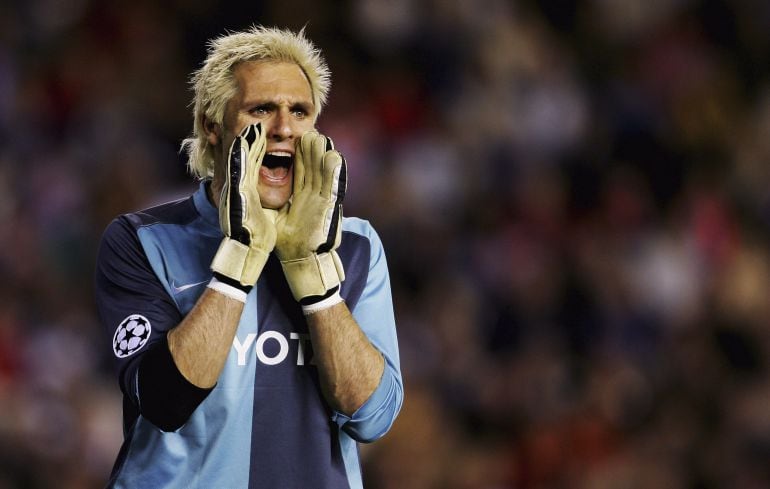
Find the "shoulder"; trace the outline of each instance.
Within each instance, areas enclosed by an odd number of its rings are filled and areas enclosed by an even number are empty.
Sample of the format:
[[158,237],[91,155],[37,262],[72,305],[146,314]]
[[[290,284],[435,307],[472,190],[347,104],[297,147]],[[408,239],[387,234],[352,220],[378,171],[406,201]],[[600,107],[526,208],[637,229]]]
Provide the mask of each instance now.
[[187,197],[147,208],[139,211],[123,214],[117,217],[107,225],[101,239],[101,250],[112,250],[116,252],[124,252],[128,249],[140,249],[139,230],[157,224],[185,224],[194,220],[197,216],[197,212],[191,198]]
[[186,224],[197,218],[198,214],[191,196],[183,198],[163,203],[143,210],[121,216],[135,228],[157,224]]
[[361,218],[351,217],[344,217],[342,225],[342,240],[339,251],[341,256],[345,255],[358,257],[360,259],[366,259],[371,265],[381,261],[384,256],[383,246],[379,236],[370,222]]
[[115,218],[105,229],[103,239],[124,238],[135,235],[140,228],[157,224],[185,224],[194,220],[197,216],[197,211],[190,196],[157,205],[138,211],[123,214]]
[[347,235],[346,237],[353,237],[357,236],[371,242],[375,241],[379,244],[380,240],[374,228],[369,221],[356,217],[343,217],[342,228],[343,233]]
[[343,217],[342,228],[342,243],[350,245],[357,243],[360,246],[366,247],[370,251],[372,255],[381,253],[382,243],[378,234],[370,222],[364,219],[353,217]]

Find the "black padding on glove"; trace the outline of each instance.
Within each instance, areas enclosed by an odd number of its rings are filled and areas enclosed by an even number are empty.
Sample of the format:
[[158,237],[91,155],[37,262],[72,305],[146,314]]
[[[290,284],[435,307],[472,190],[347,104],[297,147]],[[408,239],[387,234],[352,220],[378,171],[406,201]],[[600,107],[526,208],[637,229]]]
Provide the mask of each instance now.
[[322,253],[330,251],[334,246],[337,234],[338,228],[341,222],[340,215],[342,211],[342,204],[346,193],[347,177],[346,172],[347,170],[345,158],[340,154],[342,161],[338,180],[337,193],[335,203],[335,208],[333,214],[329,231],[326,242],[319,246],[318,253]]

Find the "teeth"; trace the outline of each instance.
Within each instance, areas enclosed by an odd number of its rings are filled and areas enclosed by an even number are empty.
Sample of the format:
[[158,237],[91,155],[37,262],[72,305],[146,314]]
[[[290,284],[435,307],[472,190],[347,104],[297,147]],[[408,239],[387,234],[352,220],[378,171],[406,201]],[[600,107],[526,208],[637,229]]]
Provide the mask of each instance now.
[[283,151],[270,151],[272,152],[268,152],[267,154],[275,156],[284,157],[290,157],[292,156],[291,153]]

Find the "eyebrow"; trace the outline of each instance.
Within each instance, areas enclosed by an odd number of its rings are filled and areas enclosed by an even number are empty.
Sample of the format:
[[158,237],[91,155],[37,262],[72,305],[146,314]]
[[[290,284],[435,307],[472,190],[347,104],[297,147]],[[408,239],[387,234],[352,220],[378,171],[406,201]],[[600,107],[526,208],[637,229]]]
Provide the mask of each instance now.
[[[258,100],[246,101],[242,104],[244,108],[262,107],[270,109],[275,109],[278,105],[277,103],[271,100],[267,99],[263,100],[257,99]],[[300,101],[297,101],[290,104],[290,110],[295,110],[300,109],[305,111],[308,113],[312,113],[312,103]]]

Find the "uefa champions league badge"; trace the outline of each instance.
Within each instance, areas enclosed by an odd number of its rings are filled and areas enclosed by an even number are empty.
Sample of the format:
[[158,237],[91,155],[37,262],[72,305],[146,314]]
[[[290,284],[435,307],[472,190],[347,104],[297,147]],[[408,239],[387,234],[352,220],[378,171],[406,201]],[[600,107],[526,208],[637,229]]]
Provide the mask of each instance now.
[[113,348],[115,355],[119,358],[125,358],[135,353],[139,350],[148,342],[151,331],[151,326],[149,320],[144,316],[137,314],[132,314],[124,319],[120,324],[116,330],[113,339]]

